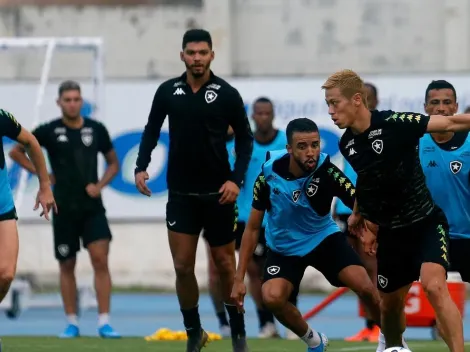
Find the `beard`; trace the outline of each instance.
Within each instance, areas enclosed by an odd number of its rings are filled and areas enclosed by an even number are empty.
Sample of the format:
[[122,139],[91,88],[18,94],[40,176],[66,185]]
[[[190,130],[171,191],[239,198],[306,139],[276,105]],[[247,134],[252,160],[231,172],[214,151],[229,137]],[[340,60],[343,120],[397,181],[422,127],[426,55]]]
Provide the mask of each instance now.
[[294,160],[301,170],[302,170],[306,173],[309,173],[314,171],[317,165],[317,161],[314,159],[316,162],[311,166],[294,157]]
[[205,65],[196,67],[192,65],[190,65],[185,62],[186,69],[189,71],[194,78],[201,78],[210,68],[210,62]]

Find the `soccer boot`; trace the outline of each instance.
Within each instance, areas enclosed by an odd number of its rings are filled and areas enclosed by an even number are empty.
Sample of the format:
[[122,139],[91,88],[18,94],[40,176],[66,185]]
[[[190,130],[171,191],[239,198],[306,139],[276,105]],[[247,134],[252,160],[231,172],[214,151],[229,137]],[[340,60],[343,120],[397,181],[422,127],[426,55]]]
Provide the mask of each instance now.
[[75,325],[71,324],[69,324],[65,329],[59,336],[59,338],[76,338],[80,336],[79,327]]
[[372,343],[376,343],[379,342],[380,329],[376,324],[370,331],[370,333],[368,337],[368,341]]
[[[376,351],[377,352],[384,352],[386,349],[385,338],[383,334],[379,328],[379,332],[378,345]],[[404,348],[409,349],[409,348],[403,336],[402,340],[402,344]]]
[[232,344],[233,352],[249,352],[248,346],[247,344],[246,337],[244,336],[239,336],[236,338],[232,338]]
[[372,330],[366,327],[358,332],[357,334],[350,337],[345,338],[345,341],[350,342],[359,342],[368,341],[369,337],[369,336],[372,332]]
[[279,338],[280,337],[279,335],[275,324],[271,322],[267,322],[260,330],[260,334],[259,332],[258,338],[263,339],[275,338]]
[[100,336],[102,338],[112,339],[121,338],[121,335],[112,328],[109,324],[106,324],[98,328],[99,337]]
[[187,352],[197,352],[201,351],[203,347],[205,347],[208,341],[208,335],[201,327],[199,335],[193,336],[188,336],[186,351]]
[[307,348],[307,352],[323,352],[327,351],[327,348],[329,344],[328,339],[325,334],[319,333],[318,334],[319,336],[321,341],[320,345],[315,347],[309,347]]

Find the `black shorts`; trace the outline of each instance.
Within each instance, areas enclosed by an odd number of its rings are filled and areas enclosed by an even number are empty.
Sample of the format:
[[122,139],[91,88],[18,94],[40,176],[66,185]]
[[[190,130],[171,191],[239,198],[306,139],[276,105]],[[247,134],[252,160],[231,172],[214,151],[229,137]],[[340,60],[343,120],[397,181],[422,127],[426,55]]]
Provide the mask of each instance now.
[[204,229],[204,236],[211,247],[223,246],[234,241],[238,217],[238,209],[236,204],[225,204],[223,205],[219,203],[219,196],[201,196],[183,195],[171,193],[170,192],[166,208],[166,216],[167,228],[171,231],[191,235],[199,235]]
[[292,283],[294,287],[291,297],[297,295],[306,268],[310,266],[320,271],[333,286],[340,287],[344,286],[338,277],[339,273],[345,268],[352,265],[363,266],[362,262],[342,232],[338,232],[329,236],[317,247],[304,257],[294,256],[286,256],[272,251],[268,249],[265,267],[263,274],[263,282],[278,278],[282,278]]
[[385,293],[390,293],[410,284],[419,279],[422,264],[428,262],[435,263],[443,266],[447,270],[449,266],[450,255],[449,254],[449,229],[446,217],[440,209],[436,209],[426,218],[412,225],[406,227],[395,229],[390,229],[379,227],[378,238],[377,260],[378,272],[378,289]]
[[357,238],[357,237],[351,234],[348,230],[348,219],[350,215],[351,214],[339,214],[337,216],[339,223],[338,225],[343,233],[348,236],[355,238]]
[[[259,234],[258,243],[253,254],[255,258],[265,258],[266,256],[266,248],[265,229],[263,226],[260,230]],[[241,245],[242,237],[245,230],[246,224],[243,222],[238,222],[237,225],[235,233],[236,247],[237,250],[239,250]]]
[[111,240],[112,236],[110,228],[104,211],[71,211],[61,208],[57,214],[53,214],[53,228],[55,255],[57,260],[62,261],[75,257],[80,248],[80,240],[82,241],[83,247],[87,248],[89,244],[99,240]]
[[459,272],[463,281],[470,283],[470,239],[450,239],[450,259],[451,263],[449,271]]
[[13,208],[5,213],[1,214],[0,215],[0,221],[13,220],[18,220],[16,209],[14,206]]

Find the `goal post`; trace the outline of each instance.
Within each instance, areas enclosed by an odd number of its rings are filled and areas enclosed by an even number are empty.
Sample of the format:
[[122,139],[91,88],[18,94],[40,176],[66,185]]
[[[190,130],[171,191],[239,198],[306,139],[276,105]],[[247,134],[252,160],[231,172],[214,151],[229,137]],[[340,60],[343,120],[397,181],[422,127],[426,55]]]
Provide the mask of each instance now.
[[[43,105],[47,86],[50,80],[50,74],[55,52],[88,52],[92,54],[92,67],[91,74],[92,96],[93,102],[97,108],[93,109],[93,117],[96,118],[98,112],[102,120],[105,116],[104,107],[104,54],[103,39],[99,37],[0,37],[0,52],[11,51],[9,52],[30,51],[45,51],[40,76],[39,85],[36,92],[34,108],[30,124],[24,127],[33,130],[37,125],[41,123],[41,109]],[[15,188],[15,203],[18,210],[20,211],[25,193],[27,182],[28,172],[25,170],[21,170],[18,175],[17,184]],[[68,77],[63,77],[64,81]]]

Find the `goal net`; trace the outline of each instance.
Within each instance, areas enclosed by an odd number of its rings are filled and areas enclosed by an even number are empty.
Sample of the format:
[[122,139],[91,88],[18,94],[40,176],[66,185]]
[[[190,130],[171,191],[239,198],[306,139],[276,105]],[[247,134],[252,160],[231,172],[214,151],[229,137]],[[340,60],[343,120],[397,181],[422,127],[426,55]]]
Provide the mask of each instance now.
[[[84,114],[96,118],[104,116],[104,72],[103,39],[93,37],[53,37],[49,38],[27,37],[0,38],[0,62],[6,71],[0,70],[0,90],[2,94],[2,108],[11,112],[25,128],[32,130],[39,124],[60,116],[60,111],[56,104],[58,84],[62,81],[71,79],[76,80],[81,84],[84,101]],[[38,219],[38,215],[31,210],[38,185],[36,178],[7,158],[7,165],[9,172],[10,183],[15,196],[15,202],[20,220],[27,220]],[[9,140],[4,140],[4,151],[6,155],[14,143]]]

